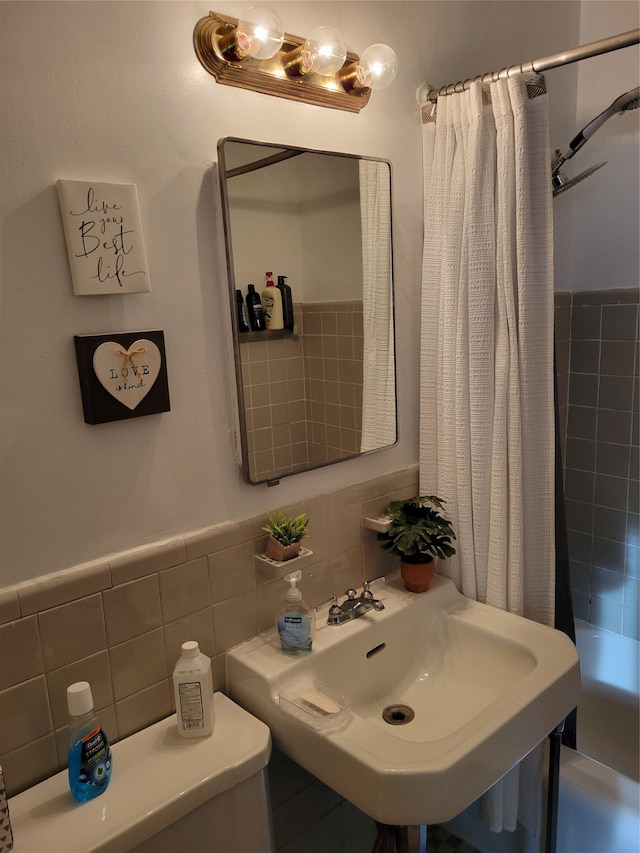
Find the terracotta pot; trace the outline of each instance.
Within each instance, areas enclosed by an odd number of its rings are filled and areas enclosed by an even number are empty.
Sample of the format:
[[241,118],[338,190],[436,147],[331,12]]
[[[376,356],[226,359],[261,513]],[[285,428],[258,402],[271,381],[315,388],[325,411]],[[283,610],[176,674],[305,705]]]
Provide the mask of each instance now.
[[412,592],[419,593],[427,591],[435,572],[435,560],[430,556],[427,562],[419,563],[408,563],[401,559],[401,575],[405,583],[406,589]]
[[267,557],[277,562],[284,562],[298,556],[301,548],[301,542],[292,543],[291,545],[285,546],[277,540],[271,535],[268,536],[265,552]]

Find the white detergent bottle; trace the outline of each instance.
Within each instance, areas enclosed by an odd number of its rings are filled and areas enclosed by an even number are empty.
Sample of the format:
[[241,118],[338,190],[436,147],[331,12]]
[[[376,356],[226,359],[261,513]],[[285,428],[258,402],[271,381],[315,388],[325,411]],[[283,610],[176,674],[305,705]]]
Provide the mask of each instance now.
[[272,273],[266,272],[267,282],[265,287],[262,292],[261,297],[265,315],[266,328],[269,330],[282,330],[284,325],[282,295],[281,290],[276,287],[271,277]]
[[302,600],[302,593],[296,584],[301,580],[302,572],[298,570],[284,576],[284,580],[291,584],[285,600],[276,613],[275,623],[279,634],[282,649],[286,654],[297,655],[305,654],[311,651],[313,638],[315,631],[315,614],[312,608]]
[[210,735],[213,729],[214,720],[213,697],[213,687],[210,658],[200,652],[198,642],[188,641],[182,644],[182,655],[174,669],[173,676],[178,732],[184,737],[201,737]]

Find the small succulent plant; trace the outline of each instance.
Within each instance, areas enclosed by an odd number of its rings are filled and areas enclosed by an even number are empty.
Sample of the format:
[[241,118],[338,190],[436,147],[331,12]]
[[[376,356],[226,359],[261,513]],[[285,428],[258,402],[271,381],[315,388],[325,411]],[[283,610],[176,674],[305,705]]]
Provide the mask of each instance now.
[[262,529],[273,536],[282,545],[287,546],[300,541],[308,532],[309,519],[307,515],[303,514],[293,517],[287,517],[282,512],[277,512],[272,516],[269,512],[267,524]]

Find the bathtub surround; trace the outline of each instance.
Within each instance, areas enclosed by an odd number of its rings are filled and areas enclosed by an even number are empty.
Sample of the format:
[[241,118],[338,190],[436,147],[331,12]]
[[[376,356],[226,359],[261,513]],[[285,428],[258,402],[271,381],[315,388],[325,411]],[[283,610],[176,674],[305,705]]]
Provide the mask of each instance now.
[[639,568],[639,425],[638,288],[556,295],[556,333],[558,360],[559,388],[564,389],[564,442],[565,493],[573,605],[576,617],[599,627],[636,639],[640,637],[639,600],[640,573]]
[[578,752],[639,783],[640,779],[640,697],[639,693],[640,669],[640,646],[638,641],[590,625],[580,620],[576,620],[576,642],[581,661],[582,679],[582,691],[579,706]]
[[[171,676],[184,640],[197,640],[203,653],[212,657],[215,689],[225,688],[224,652],[230,647],[272,627],[274,613],[283,596],[282,577],[288,568],[274,569],[253,558],[265,549],[264,515],[227,522],[125,552],[108,555],[98,561],[2,590],[0,597],[0,658],[3,662],[0,678],[0,760],[10,796],[66,767],[66,686],[77,680],[90,681],[98,716],[112,743],[174,712]],[[396,568],[395,561],[380,549],[374,532],[362,528],[362,517],[382,514],[390,500],[417,492],[417,467],[413,467],[304,502],[294,508],[311,516],[310,533],[305,540],[313,554],[302,564],[305,599],[314,606]],[[281,508],[290,515],[293,507]]]

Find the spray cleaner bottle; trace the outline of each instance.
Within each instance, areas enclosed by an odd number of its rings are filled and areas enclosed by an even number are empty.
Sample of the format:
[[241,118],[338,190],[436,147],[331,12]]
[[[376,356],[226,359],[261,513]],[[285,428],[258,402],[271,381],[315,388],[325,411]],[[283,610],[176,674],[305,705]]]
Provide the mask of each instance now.
[[315,614],[312,608],[302,600],[302,593],[296,584],[301,580],[302,572],[298,570],[284,576],[284,581],[291,584],[285,599],[276,613],[275,622],[280,638],[282,651],[291,655],[298,655],[310,652],[315,631]]

